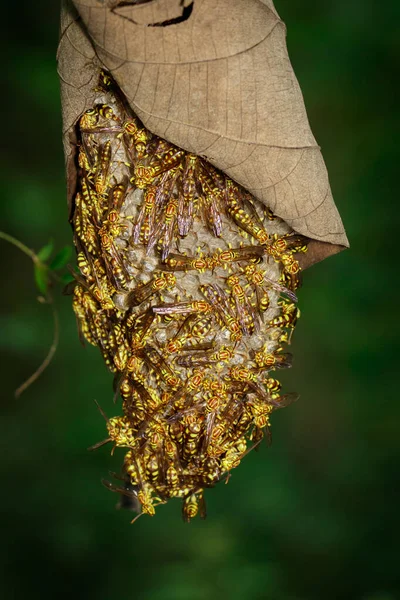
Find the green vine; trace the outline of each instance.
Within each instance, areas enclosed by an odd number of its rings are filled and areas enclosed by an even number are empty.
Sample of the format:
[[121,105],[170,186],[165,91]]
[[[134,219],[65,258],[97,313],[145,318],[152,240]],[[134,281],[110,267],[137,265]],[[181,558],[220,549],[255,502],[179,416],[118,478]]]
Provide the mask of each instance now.
[[62,248],[52,257],[54,250],[54,245],[52,239],[37,252],[35,252],[18,239],[4,232],[0,231],[0,238],[17,248],[32,260],[36,286],[41,295],[37,299],[42,304],[47,304],[51,310],[53,322],[53,335],[51,344],[46,356],[34,373],[15,390],[15,397],[19,398],[21,394],[35,382],[50,364],[56,352],[59,341],[59,322],[58,313],[53,301],[52,290],[53,284],[58,284],[65,285],[72,281],[74,277],[69,273],[60,273],[66,266],[72,255],[72,248],[68,246]]

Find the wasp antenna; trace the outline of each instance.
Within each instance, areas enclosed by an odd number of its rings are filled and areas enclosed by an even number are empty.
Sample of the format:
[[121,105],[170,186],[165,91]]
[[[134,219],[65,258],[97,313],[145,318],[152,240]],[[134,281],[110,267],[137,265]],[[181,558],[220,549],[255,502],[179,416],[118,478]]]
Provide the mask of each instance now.
[[109,420],[107,416],[97,401],[98,400],[94,400],[95,403],[101,415],[102,415],[106,422]]
[[107,438],[89,447],[88,448],[87,450],[89,451],[93,451],[112,441],[112,438]]
[[146,514],[142,512],[138,514],[131,522],[131,524],[135,523],[135,521],[136,521],[142,516],[144,515],[142,514]]

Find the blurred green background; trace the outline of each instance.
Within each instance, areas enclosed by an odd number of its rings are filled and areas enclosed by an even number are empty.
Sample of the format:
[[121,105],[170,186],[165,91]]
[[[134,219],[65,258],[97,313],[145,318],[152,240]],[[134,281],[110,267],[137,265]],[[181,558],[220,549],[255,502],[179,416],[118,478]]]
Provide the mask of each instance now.
[[[353,247],[306,272],[300,296],[302,315],[293,342],[294,368],[284,374],[285,390],[301,392],[301,401],[273,416],[273,448],[249,455],[226,486],[222,484],[206,494],[209,518],[186,525],[181,520],[178,500],[158,509],[156,518],[144,517],[130,527],[130,513],[113,510],[117,498],[102,487],[99,480],[111,469],[118,471],[123,453],[110,458],[108,447],[89,454],[86,447],[104,437],[104,423],[93,402],[94,398],[112,415],[111,380],[96,349],[80,347],[69,297],[56,296],[61,322],[61,341],[55,360],[40,380],[16,402],[12,392],[39,364],[51,343],[51,313],[37,302],[30,260],[0,239],[3,280],[1,328],[2,403],[1,450],[1,598],[58,598],[168,600],[238,599],[261,600],[394,600],[400,597],[399,564],[399,503],[396,491],[400,458],[398,372],[398,256],[396,246],[399,212],[390,183],[398,169],[394,85],[399,75],[400,3],[388,0],[379,12],[372,2],[276,0],[276,7],[288,26],[288,45],[293,65],[302,87],[312,127],[324,153],[336,201]],[[72,243],[65,198],[59,94],[55,57],[58,34],[58,3],[51,0],[3,8],[3,56],[8,55],[10,69],[2,74],[5,103],[1,128],[5,151],[2,161],[1,228],[37,250],[52,237],[58,247]]]

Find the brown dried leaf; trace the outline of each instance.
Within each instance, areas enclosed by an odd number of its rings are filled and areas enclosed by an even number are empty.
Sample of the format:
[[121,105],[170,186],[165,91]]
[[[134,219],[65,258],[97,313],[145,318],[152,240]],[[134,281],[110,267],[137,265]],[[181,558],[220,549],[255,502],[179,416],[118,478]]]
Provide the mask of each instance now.
[[73,0],[64,0],[58,57],[61,82],[69,200],[74,192],[76,174],[73,160],[74,126],[78,117],[92,103],[99,65],[105,66],[111,72],[128,99],[132,108],[150,131],[189,151],[205,157],[252,193],[297,231],[315,240],[303,266],[308,266],[348,246],[346,235],[332,196],[322,155],[310,129],[300,89],[288,58],[285,40],[286,29],[270,0],[167,0],[159,0],[137,3],[118,0]]

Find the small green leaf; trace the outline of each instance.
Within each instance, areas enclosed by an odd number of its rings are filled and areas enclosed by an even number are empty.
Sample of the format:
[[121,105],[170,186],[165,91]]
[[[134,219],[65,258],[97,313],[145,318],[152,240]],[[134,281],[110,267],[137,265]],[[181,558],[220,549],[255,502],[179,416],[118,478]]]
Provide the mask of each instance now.
[[38,264],[34,264],[34,271],[35,281],[38,288],[41,293],[45,295],[47,294],[48,282],[48,269],[46,265]]
[[37,256],[41,262],[46,262],[50,257],[53,251],[54,245],[53,240],[51,240],[37,252]]
[[52,260],[49,266],[50,270],[58,270],[66,266],[71,257],[72,253],[72,248],[69,246],[65,246],[58,252]]
[[60,283],[65,284],[67,284],[73,281],[76,281],[74,277],[69,273],[65,273],[60,276]]

